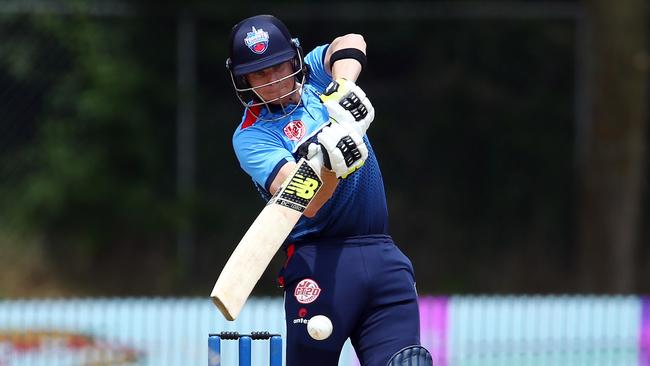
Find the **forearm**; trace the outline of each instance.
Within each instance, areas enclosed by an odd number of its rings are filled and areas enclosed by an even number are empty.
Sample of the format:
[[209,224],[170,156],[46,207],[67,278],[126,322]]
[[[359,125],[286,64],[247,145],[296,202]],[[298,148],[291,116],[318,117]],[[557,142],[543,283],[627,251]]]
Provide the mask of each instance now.
[[357,79],[362,69],[362,66],[360,62],[354,59],[340,59],[330,66],[330,58],[333,53],[339,50],[349,48],[355,48],[366,54],[366,44],[364,38],[358,34],[348,34],[337,38],[330,44],[325,57],[325,63],[326,69],[331,75],[334,80],[342,78],[356,82]]
[[323,168],[321,171],[321,177],[323,184],[321,188],[309,204],[304,212],[305,216],[310,218],[316,215],[316,214],[322,207],[332,196],[338,185],[339,180],[333,172],[327,169]]

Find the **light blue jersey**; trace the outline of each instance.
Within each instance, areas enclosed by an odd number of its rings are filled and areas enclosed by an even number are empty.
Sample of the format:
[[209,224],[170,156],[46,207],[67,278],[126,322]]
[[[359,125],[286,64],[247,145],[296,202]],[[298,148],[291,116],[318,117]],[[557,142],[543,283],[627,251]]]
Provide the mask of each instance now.
[[[309,78],[303,88],[302,103],[293,113],[280,119],[272,120],[283,114],[281,109],[269,112],[266,108],[258,108],[251,113],[250,109],[245,110],[243,117],[233,136],[233,144],[236,155],[243,170],[250,175],[265,200],[270,199],[269,188],[281,167],[289,161],[297,161],[304,152],[300,147],[315,139],[316,134],[328,123],[328,113],[318,97],[326,88],[332,80],[325,70],[324,59],[328,44],[316,48],[305,56],[305,62],[310,68]],[[382,176],[373,150],[367,138],[363,137],[370,152],[366,163],[359,171],[340,181],[335,192],[313,218],[302,217],[285,243],[303,243],[328,239],[387,234],[387,210]],[[254,115],[265,118],[259,120]],[[290,110],[295,106],[286,106]]]

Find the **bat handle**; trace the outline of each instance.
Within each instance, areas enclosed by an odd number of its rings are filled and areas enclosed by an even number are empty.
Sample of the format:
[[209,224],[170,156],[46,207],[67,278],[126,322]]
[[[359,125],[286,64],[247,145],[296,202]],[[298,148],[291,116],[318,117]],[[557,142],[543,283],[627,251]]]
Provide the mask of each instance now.
[[308,160],[309,163],[315,171],[316,173],[320,175],[321,168],[325,165],[324,164],[323,154],[320,150],[319,152]]

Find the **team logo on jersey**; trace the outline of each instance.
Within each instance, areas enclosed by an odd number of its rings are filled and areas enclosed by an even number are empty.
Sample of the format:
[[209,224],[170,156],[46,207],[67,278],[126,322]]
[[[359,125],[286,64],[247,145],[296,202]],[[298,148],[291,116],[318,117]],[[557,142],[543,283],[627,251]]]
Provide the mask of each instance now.
[[294,292],[294,296],[299,303],[306,304],[314,302],[319,296],[321,292],[321,289],[315,281],[311,279],[304,279],[297,284]]
[[284,133],[290,140],[294,141],[298,141],[304,136],[306,132],[306,128],[304,124],[301,120],[295,120],[288,123],[284,128]]
[[257,29],[254,27],[252,27],[252,31],[247,33],[244,41],[248,48],[253,52],[257,54],[262,54],[267,50],[269,41],[269,37],[268,32],[266,32],[262,29]]

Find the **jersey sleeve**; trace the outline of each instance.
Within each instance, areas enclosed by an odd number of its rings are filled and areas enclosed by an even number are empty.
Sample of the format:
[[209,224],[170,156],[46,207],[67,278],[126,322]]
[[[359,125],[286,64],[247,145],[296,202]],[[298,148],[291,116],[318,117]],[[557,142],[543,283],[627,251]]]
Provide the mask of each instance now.
[[257,184],[269,191],[271,185],[281,167],[289,161],[294,161],[293,155],[283,145],[281,141],[276,138],[272,134],[262,130],[251,127],[252,128],[238,129],[233,136],[233,145],[235,153],[243,170],[252,177]]
[[305,56],[305,63],[309,65],[310,69],[309,83],[320,92],[323,92],[332,81],[332,77],[327,73],[324,62],[326,53],[329,47],[329,43],[325,45],[322,45],[315,48]]

